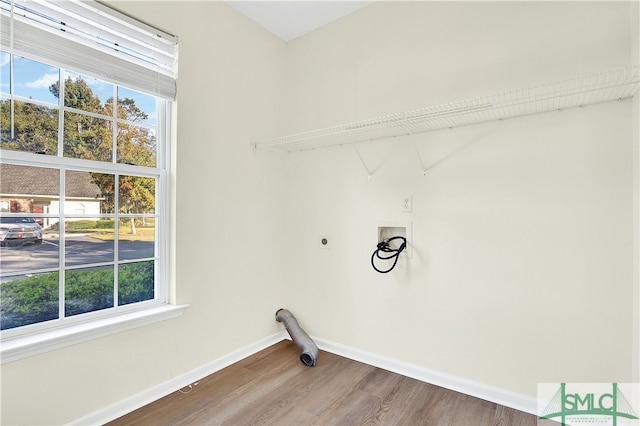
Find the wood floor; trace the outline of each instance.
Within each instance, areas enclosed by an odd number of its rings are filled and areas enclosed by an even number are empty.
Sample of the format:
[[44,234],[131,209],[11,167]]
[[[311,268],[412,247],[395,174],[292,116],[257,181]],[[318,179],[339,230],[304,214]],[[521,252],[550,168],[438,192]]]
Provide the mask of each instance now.
[[124,425],[374,425],[380,424],[395,425],[537,425],[535,416],[422,382],[320,350],[316,367],[306,367],[299,361],[299,348],[291,341],[282,341],[256,354],[200,380],[197,385],[169,395],[110,423],[109,426]]

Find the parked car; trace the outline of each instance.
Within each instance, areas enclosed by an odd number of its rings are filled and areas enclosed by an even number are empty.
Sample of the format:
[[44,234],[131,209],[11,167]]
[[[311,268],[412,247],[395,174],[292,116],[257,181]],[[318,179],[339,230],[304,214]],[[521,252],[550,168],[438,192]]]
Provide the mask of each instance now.
[[0,247],[19,246],[32,243],[35,244],[42,244],[43,233],[42,228],[32,217],[1,216],[0,219]]

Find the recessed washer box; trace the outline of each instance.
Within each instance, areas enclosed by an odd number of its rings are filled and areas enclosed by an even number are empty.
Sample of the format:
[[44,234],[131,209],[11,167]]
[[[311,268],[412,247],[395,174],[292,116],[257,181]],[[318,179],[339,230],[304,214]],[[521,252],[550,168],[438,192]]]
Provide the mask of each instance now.
[[[400,255],[400,257],[412,258],[412,222],[390,222],[385,223],[379,224],[377,228],[377,236],[376,245],[381,242],[392,238],[398,236],[404,237],[406,240],[406,248]],[[390,242],[390,248],[394,249],[398,249],[403,240],[398,239]]]

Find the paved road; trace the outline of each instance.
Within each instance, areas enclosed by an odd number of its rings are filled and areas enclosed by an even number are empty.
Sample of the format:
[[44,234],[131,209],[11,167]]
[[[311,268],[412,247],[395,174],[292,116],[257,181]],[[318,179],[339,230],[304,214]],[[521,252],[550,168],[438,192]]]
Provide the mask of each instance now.
[[[59,246],[57,240],[44,240],[41,245],[29,245],[21,247],[6,247],[0,248],[0,274],[52,268],[56,268],[59,263]],[[66,239],[66,266],[75,266],[86,264],[106,262],[114,262],[114,241],[104,241],[84,236],[73,236]],[[154,242],[142,242],[120,241],[118,253],[120,260],[127,260],[154,257]]]

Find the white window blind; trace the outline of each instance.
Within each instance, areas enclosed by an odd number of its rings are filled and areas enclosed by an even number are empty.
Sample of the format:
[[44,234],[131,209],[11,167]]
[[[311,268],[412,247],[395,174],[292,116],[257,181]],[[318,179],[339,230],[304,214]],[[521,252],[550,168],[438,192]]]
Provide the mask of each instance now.
[[82,72],[97,78],[171,100],[175,99],[177,68],[177,38],[136,20],[94,1],[66,0],[0,0],[0,27],[2,50],[40,60],[46,63]]

